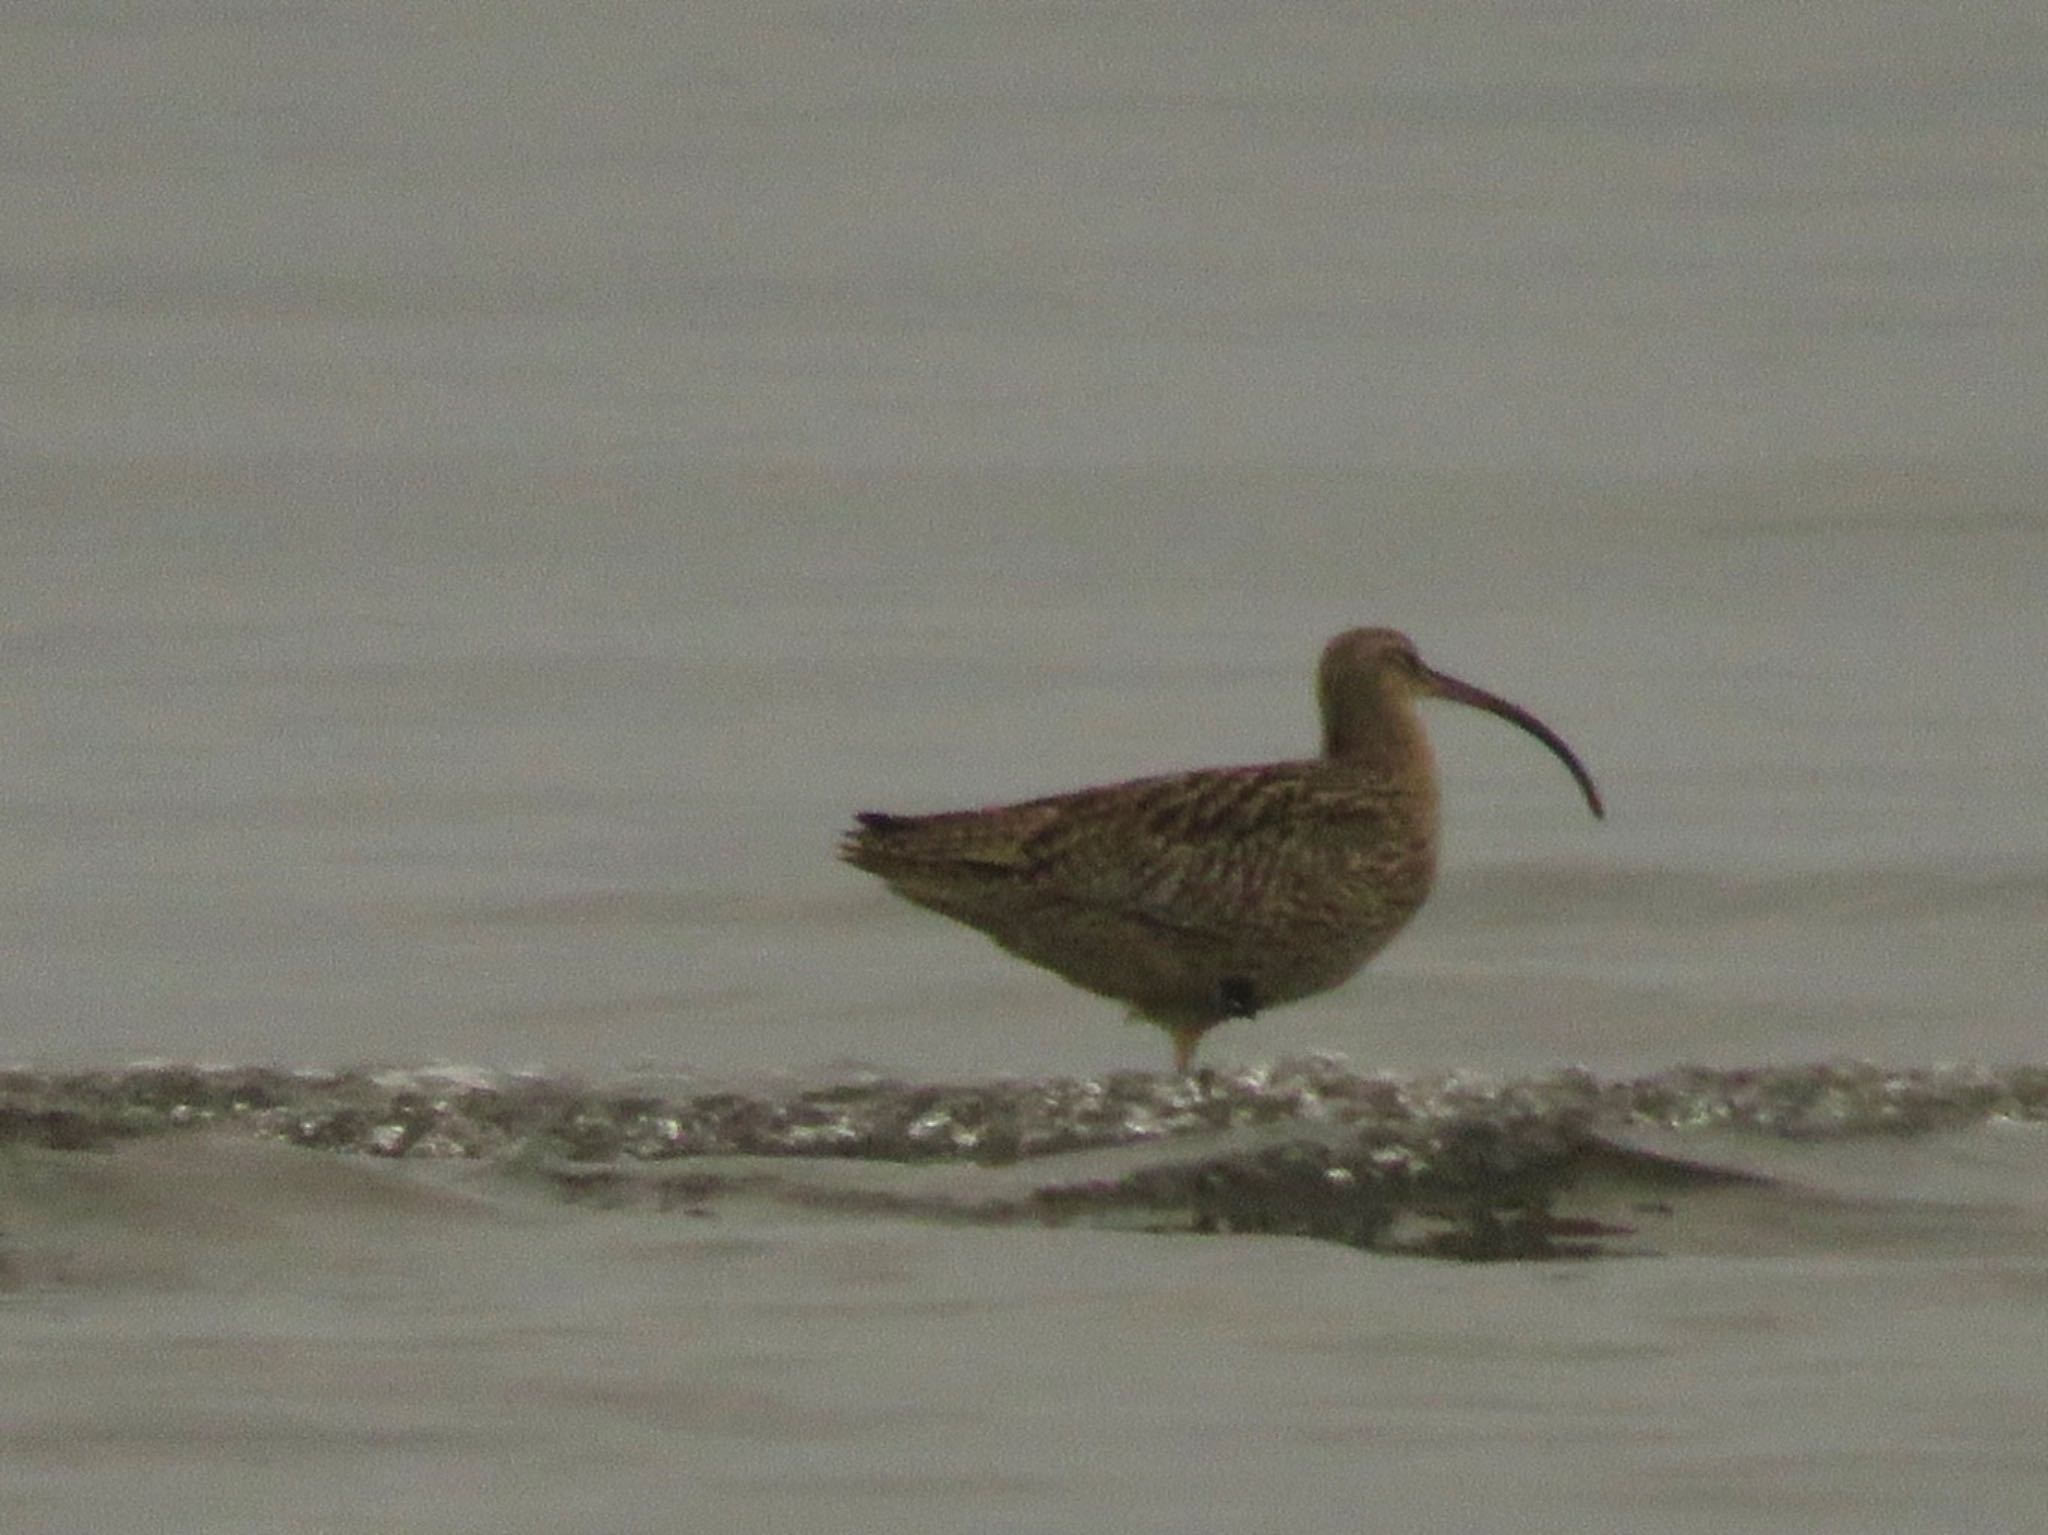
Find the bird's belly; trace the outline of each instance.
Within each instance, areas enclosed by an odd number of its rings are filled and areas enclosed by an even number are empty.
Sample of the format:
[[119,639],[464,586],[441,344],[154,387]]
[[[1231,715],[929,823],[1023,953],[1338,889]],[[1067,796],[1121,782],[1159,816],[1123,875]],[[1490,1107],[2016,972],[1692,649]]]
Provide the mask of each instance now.
[[1183,928],[1121,913],[1075,913],[1020,942],[1017,934],[995,935],[1007,948],[1089,990],[1124,1001],[1141,1014],[1159,1020],[1214,1021],[1251,1014],[1327,991],[1347,981],[1394,938],[1425,900],[1430,882],[1425,868],[1414,879],[1389,879],[1383,869],[1364,879],[1319,881],[1313,892],[1269,891],[1266,899],[1196,927]]
[[1303,903],[1290,922],[1249,926],[1229,954],[1217,956],[1224,967],[1242,972],[1254,983],[1260,1007],[1282,1004],[1330,990],[1350,979],[1397,935],[1424,903],[1432,883],[1433,863],[1426,851],[1394,871],[1379,863],[1363,863],[1345,878],[1330,879],[1319,887],[1316,899]]

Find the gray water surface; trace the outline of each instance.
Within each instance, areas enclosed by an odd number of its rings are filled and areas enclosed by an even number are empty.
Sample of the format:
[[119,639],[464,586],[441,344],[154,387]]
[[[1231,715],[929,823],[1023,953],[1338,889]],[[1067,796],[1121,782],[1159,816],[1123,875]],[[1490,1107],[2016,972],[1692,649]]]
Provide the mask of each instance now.
[[[1447,839],[1439,891],[1406,935],[1343,991],[1213,1035],[1204,1053],[1227,1067],[1327,1051],[1390,1074],[2042,1060],[2048,912],[2048,383],[2048,35],[2022,6],[1106,7],[238,5],[169,0],[143,7],[14,5],[0,21],[0,357],[0,1065],[456,1066],[771,1086],[878,1072],[956,1083],[1162,1065],[1164,1041],[832,861],[854,809],[930,810],[1311,749],[1313,657],[1344,626],[1397,624],[1433,663],[1534,708],[1583,752],[1613,811],[1595,824],[1551,759],[1497,721],[1436,709]],[[1199,1257],[1127,1236],[752,1227],[736,1267],[647,1225],[609,1246],[572,1220],[477,1205],[420,1270],[356,1184],[230,1159],[212,1215],[145,1217],[208,1153],[128,1151],[107,1166],[109,1205],[53,1194],[58,1245],[112,1230],[107,1289],[18,1294],[7,1377],[49,1387],[11,1409],[10,1528],[104,1530],[156,1516],[168,1466],[237,1512],[206,1528],[450,1529],[448,1487],[498,1486],[472,1528],[672,1527],[688,1481],[709,1512],[907,1528],[1351,1528],[1373,1500],[1405,1529],[2007,1529],[2042,1502],[2025,1340],[2039,1334],[2037,1257],[1658,1259],[1573,1282],[1223,1239]],[[463,1271],[551,1342],[523,1388],[519,1337],[472,1334]],[[310,1233],[381,1257],[330,1292],[293,1258]],[[384,1418],[404,1360],[448,1361],[431,1404]],[[671,1259],[710,1297],[703,1327],[678,1322]],[[569,1422],[580,1473],[533,1451]],[[854,1413],[875,1379],[920,1407]],[[2024,1158],[1985,1197],[2029,1207]],[[507,1261],[501,1221],[551,1234]],[[230,1230],[221,1268],[178,1244]]]

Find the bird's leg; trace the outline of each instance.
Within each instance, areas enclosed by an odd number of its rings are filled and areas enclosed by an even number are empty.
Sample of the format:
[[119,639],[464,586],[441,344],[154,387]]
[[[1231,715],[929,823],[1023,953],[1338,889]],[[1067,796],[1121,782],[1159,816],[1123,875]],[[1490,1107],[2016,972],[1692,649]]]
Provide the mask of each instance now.
[[1181,1077],[1191,1074],[1194,1055],[1200,1040],[1206,1031],[1204,1025],[1194,1024],[1175,1025],[1169,1030],[1173,1043],[1175,1070]]

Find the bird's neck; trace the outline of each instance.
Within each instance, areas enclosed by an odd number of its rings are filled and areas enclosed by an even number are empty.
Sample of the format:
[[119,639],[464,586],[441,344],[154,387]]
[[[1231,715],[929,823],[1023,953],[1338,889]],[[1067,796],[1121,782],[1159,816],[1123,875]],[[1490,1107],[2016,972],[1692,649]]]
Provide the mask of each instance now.
[[1377,690],[1371,694],[1337,699],[1324,713],[1322,753],[1325,760],[1395,783],[1411,783],[1421,789],[1435,784],[1434,758],[1417,709],[1408,697]]

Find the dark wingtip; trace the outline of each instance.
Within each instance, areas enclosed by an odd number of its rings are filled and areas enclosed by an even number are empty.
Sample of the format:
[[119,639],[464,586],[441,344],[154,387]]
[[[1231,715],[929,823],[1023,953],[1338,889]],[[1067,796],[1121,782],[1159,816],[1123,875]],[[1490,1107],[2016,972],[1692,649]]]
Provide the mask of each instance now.
[[856,826],[843,834],[837,850],[838,856],[843,860],[864,868],[868,866],[865,858],[876,850],[871,838],[886,835],[906,824],[908,818],[879,812],[858,812],[855,816]]

